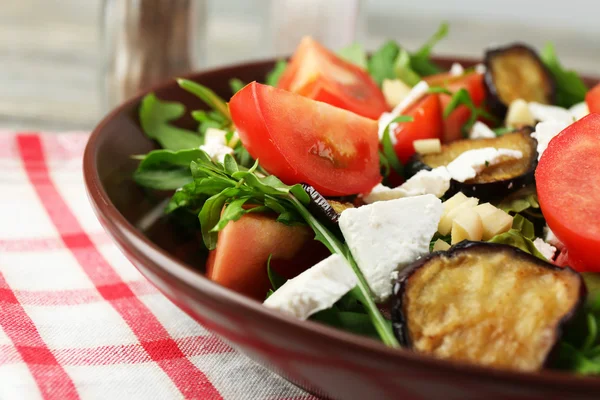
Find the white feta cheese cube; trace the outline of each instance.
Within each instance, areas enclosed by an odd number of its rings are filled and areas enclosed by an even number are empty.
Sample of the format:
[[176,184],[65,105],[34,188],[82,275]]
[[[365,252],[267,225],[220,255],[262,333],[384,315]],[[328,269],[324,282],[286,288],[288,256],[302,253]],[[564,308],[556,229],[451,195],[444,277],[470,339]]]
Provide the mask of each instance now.
[[469,150],[461,154],[446,166],[452,179],[461,182],[474,178],[479,173],[489,166],[496,165],[509,159],[519,159],[523,157],[522,151],[502,148],[498,149],[491,147]]
[[589,114],[589,109],[587,104],[585,101],[576,104],[569,108],[569,111],[575,120],[579,120]]
[[289,280],[264,301],[264,305],[304,320],[314,313],[330,308],[344,295],[356,286],[358,281],[355,273],[345,259],[339,255],[333,254],[296,277]]
[[233,154],[233,149],[225,145],[221,144],[211,143],[213,144],[208,144],[200,145],[200,149],[206,152],[210,156],[213,161],[218,162],[223,162],[226,154]]
[[387,201],[401,198],[418,196],[427,194],[431,194],[439,198],[443,196],[450,187],[450,176],[446,168],[442,166],[431,170],[422,170],[413,176],[400,186],[395,188],[390,188],[380,184],[374,187],[371,192],[363,197],[363,201],[367,204],[374,203],[380,201]]
[[550,228],[546,225],[544,228],[544,240],[551,245],[552,245],[557,248],[562,250],[564,248],[564,244],[557,238]]
[[550,141],[570,124],[569,122],[561,121],[554,121],[550,121],[540,122],[535,126],[535,131],[530,135],[537,140],[537,146],[538,160],[540,159],[543,153],[546,149]]
[[508,108],[505,120],[505,125],[508,127],[516,127],[526,125],[532,126],[535,124],[535,120],[529,108],[528,103],[522,99],[518,99],[511,102]]
[[495,138],[496,136],[493,130],[488,127],[484,122],[476,121],[473,125],[471,130],[469,134],[469,139],[478,139]]
[[530,102],[528,105],[530,111],[535,120],[542,122],[553,121],[566,123],[570,124],[574,122],[574,118],[572,114],[566,109],[558,106],[550,105],[543,104],[534,102]]
[[227,143],[226,138],[227,132],[223,130],[211,127],[206,130],[204,138],[204,145],[221,145],[225,146]]
[[377,302],[384,302],[392,293],[392,275],[394,271],[400,271],[419,257],[428,254],[430,241],[436,231],[443,209],[441,201],[433,195],[419,196],[381,202],[357,208],[347,209],[342,212],[339,221],[339,225],[348,246],[359,268],[363,274]]
[[555,254],[557,250],[555,247],[547,243],[542,239],[540,238],[536,238],[533,242],[533,243],[536,248],[548,261],[552,261],[554,258]]
[[449,74],[453,76],[461,76],[463,75],[465,71],[463,67],[460,63],[453,63],[449,71]]

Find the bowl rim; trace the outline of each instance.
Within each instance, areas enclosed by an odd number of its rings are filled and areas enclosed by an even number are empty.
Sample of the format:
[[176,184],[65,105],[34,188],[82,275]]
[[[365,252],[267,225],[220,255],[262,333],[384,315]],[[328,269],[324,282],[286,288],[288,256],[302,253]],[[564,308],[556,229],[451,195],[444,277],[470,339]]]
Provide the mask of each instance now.
[[[257,314],[271,324],[285,325],[298,331],[305,335],[314,335],[337,341],[356,352],[367,352],[390,364],[417,365],[446,374],[455,374],[476,378],[496,384],[524,384],[528,387],[541,386],[546,388],[551,387],[572,392],[587,393],[591,390],[600,390],[600,377],[579,376],[573,373],[544,370],[537,372],[517,372],[434,358],[409,351],[390,348],[374,340],[349,333],[311,321],[303,321],[265,307],[260,303],[219,285],[193,270],[193,267],[179,260],[161,248],[138,231],[118,210],[111,201],[103,187],[96,167],[98,142],[106,126],[125,109],[138,104],[145,94],[176,85],[175,79],[170,79],[153,86],[121,104],[104,117],[93,130],[84,151],[83,162],[83,172],[86,191],[98,218],[102,220],[104,228],[117,243],[127,250],[128,256],[143,264],[156,275],[173,278],[189,290],[201,293],[226,306],[244,307],[247,312]],[[239,69],[263,67],[277,61],[278,57],[234,64],[182,74],[182,78],[193,79],[215,73],[230,75]],[[131,238],[148,246],[168,262],[162,265],[155,262],[138,250]],[[459,62],[463,64],[477,64],[479,60],[472,58],[446,56],[433,58],[439,62]],[[595,78],[585,77],[586,82],[596,81]]]

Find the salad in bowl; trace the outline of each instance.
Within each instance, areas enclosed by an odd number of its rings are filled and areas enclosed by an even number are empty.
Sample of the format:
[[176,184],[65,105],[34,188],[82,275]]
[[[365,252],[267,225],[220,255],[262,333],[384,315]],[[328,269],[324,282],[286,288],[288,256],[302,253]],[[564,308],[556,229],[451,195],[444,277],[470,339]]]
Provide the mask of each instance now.
[[173,122],[188,113],[182,103],[161,100],[152,93],[143,98],[138,114],[142,130],[162,148],[140,156],[134,178],[138,185],[154,190],[171,192],[163,212],[198,234],[198,249],[206,253],[205,276],[221,285],[298,319],[308,319],[381,341],[386,345],[439,358],[524,372],[554,367],[586,375],[600,373],[600,279],[600,259],[595,253],[600,244],[600,87],[589,90],[577,74],[562,67],[551,44],[539,52],[521,42],[484,50],[484,62],[468,68],[456,63],[446,72],[430,59],[431,49],[448,31],[444,24],[417,52],[409,52],[390,40],[369,56],[358,43],[334,53],[309,37],[303,39],[289,61],[280,60],[262,83],[231,79],[232,97],[225,101],[208,88],[190,80],[178,79],[179,87],[206,102],[206,109],[188,111],[197,124],[197,130],[182,129]]

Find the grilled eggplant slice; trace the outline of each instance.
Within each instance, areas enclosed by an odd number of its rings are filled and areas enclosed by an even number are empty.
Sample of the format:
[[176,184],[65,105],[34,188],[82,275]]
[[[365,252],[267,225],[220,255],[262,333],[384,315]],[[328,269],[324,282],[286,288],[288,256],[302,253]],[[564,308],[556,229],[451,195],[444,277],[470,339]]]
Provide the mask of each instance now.
[[423,155],[415,154],[407,165],[410,176],[423,169],[431,169],[441,166],[446,166],[465,151],[489,147],[513,149],[521,151],[523,155],[522,159],[513,160],[487,168],[474,178],[463,182],[452,180],[449,190],[446,194],[447,198],[458,192],[462,192],[469,197],[477,197],[484,201],[490,201],[504,197],[508,194],[534,182],[534,175],[537,164],[537,141],[530,136],[532,130],[529,126],[515,132],[506,134],[496,138],[472,140],[468,139],[460,140],[443,145],[441,153]]
[[352,203],[334,200],[328,200],[323,196],[313,187],[307,184],[301,184],[311,200],[309,207],[310,211],[315,214],[318,218],[331,226],[337,226],[337,225],[341,212],[348,208],[353,208],[354,206]]
[[535,371],[545,365],[562,334],[564,326],[572,321],[582,306],[586,295],[586,287],[580,275],[569,268],[559,268],[509,245],[464,241],[445,252],[435,252],[406,268],[395,283],[392,304],[392,320],[395,333],[400,342],[415,351],[441,358],[467,362],[499,368],[527,371]]
[[518,43],[507,46],[488,50],[485,55],[486,72],[484,78],[487,104],[496,115],[503,119],[511,102],[518,99],[522,99],[528,102],[536,102],[544,104],[553,104],[555,93],[555,82],[553,76],[533,49],[523,44]]

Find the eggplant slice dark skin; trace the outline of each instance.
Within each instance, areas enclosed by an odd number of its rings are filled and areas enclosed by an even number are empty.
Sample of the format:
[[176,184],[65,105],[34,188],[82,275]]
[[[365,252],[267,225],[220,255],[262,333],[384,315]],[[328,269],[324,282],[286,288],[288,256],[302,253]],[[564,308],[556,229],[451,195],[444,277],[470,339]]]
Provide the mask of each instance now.
[[500,136],[496,138],[471,140],[467,139],[459,140],[443,145],[441,153],[423,155],[415,154],[405,168],[411,176],[423,169],[432,169],[436,167],[447,165],[465,151],[488,147],[512,149],[521,151],[524,155],[521,159],[513,160],[487,168],[474,178],[463,182],[452,180],[446,198],[450,197],[458,192],[462,192],[466,195],[476,197],[483,201],[491,201],[500,199],[534,182],[534,175],[537,164],[537,141],[530,136],[533,128],[525,127],[517,131]]
[[484,78],[487,104],[495,115],[501,118],[505,116],[508,107],[513,100],[522,99],[528,102],[536,102],[544,104],[553,104],[555,96],[555,82],[552,75],[534,50],[525,44],[517,43],[503,47],[499,47],[486,51],[484,60],[486,68]]
[[302,186],[311,199],[311,201],[308,207],[311,212],[322,221],[332,226],[337,226],[341,212],[348,208],[354,207],[353,203],[328,199],[321,195],[315,188],[310,185],[302,183]]
[[569,268],[559,268],[509,245],[464,241],[443,252],[436,252],[419,260],[404,270],[394,284],[392,303],[392,319],[394,332],[400,343],[417,352],[441,358],[504,369],[535,371],[545,366],[552,357],[565,327],[572,322],[583,305],[587,290],[581,275]]

